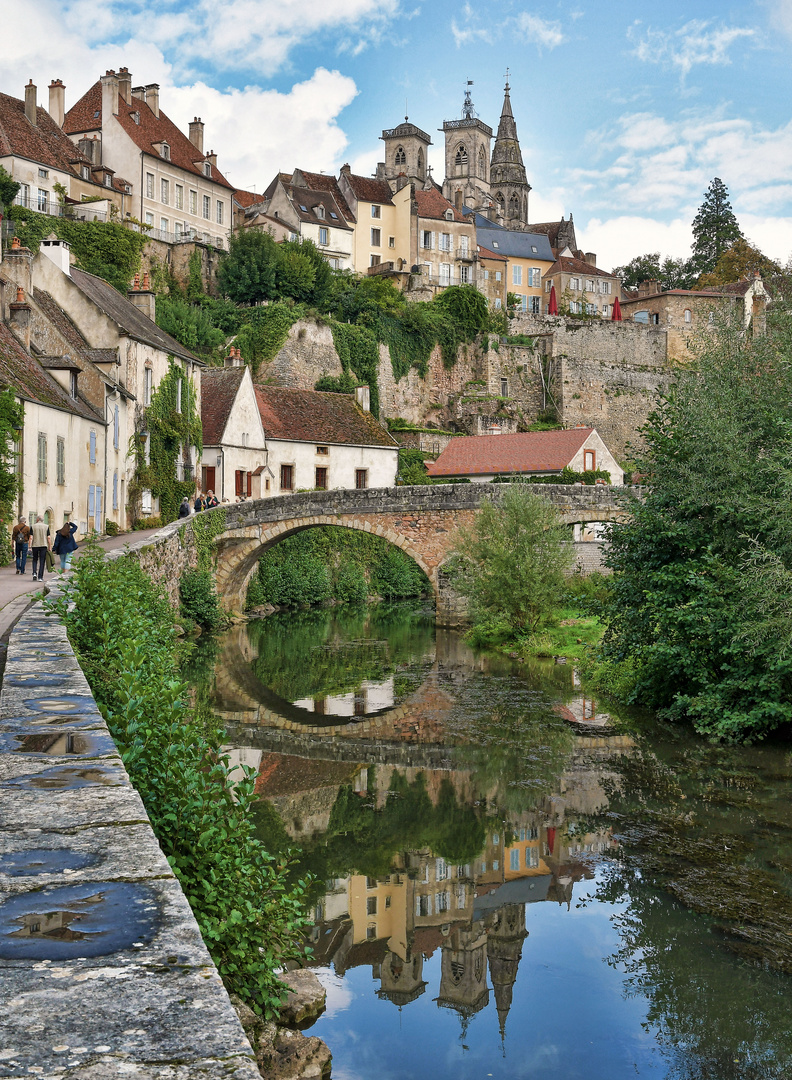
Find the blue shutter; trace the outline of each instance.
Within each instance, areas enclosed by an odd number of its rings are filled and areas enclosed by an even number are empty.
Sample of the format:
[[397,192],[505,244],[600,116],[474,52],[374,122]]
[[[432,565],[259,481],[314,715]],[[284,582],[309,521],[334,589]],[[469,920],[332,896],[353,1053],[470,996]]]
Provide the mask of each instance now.
[[95,486],[90,484],[88,491],[88,516],[92,518],[95,514]]
[[114,423],[113,444],[115,449],[119,449],[119,406],[116,404],[114,411]]
[[90,430],[89,453],[89,460],[91,464],[96,464],[96,434],[94,430]]
[[102,487],[97,485],[96,490],[96,514],[95,514],[97,522],[96,527],[99,532],[103,532],[102,523],[103,493]]
[[113,489],[112,504],[113,510],[118,510],[118,474],[115,470],[113,477]]

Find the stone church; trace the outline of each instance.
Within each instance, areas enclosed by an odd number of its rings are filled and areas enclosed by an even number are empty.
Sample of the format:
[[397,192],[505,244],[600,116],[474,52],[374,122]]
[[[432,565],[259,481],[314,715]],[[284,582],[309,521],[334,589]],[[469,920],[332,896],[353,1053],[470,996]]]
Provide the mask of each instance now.
[[[529,229],[528,198],[531,187],[527,180],[510,99],[510,87],[507,76],[501,116],[493,146],[493,130],[477,116],[472,100],[471,90],[472,82],[468,82],[460,119],[445,121],[442,126],[445,142],[445,174],[441,193],[460,212],[463,208],[483,214],[510,230],[525,231]],[[405,118],[405,122],[395,128],[382,131],[386,160],[378,166],[377,177],[396,185],[412,183],[419,187],[437,186],[427,165],[428,148],[431,144],[431,136]]]

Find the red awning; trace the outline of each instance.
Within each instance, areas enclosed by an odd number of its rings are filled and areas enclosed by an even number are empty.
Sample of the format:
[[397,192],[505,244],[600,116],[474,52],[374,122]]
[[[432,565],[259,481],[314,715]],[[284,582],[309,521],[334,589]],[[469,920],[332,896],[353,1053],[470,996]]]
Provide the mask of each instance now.
[[622,313],[618,296],[614,300],[612,315],[611,317],[612,321],[622,321],[623,319]]
[[548,308],[548,315],[558,315],[558,307],[556,293],[554,283],[551,287]]

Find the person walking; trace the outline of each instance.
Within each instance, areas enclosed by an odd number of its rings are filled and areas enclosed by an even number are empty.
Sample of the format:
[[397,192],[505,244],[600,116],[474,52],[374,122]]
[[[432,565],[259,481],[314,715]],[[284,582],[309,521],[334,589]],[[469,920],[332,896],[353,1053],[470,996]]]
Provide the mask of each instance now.
[[178,514],[178,518],[184,518],[190,515],[191,512],[188,498],[186,496],[182,501],[179,508]]
[[48,526],[40,515],[38,515],[32,529],[33,571],[33,580],[44,580],[44,575],[46,564],[46,551],[51,548],[50,531]]
[[26,563],[28,554],[31,531],[24,516],[19,516],[17,525],[15,525],[12,534],[12,540],[15,556],[16,574],[25,574]]
[[73,552],[77,549],[78,545],[74,539],[74,535],[79,527],[73,522],[65,522],[63,526],[57,532],[52,549],[54,553],[59,555],[61,566],[61,571],[66,572],[70,567]]

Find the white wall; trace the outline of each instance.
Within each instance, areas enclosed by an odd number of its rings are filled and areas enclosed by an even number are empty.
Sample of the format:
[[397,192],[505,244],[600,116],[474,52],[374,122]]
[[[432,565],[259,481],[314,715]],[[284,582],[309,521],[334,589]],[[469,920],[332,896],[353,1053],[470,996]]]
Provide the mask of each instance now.
[[328,489],[355,489],[356,469],[368,469],[368,488],[394,487],[398,465],[398,447],[369,447],[328,444],[328,455],[316,454],[317,444],[276,440],[270,438],[268,442],[269,454],[268,464],[274,475],[269,494],[278,495],[283,493],[280,487],[280,464],[290,464],[294,466],[294,491],[315,488],[315,468],[328,467]]
[[602,439],[597,432],[593,431],[570,463],[570,468],[580,472],[584,471],[585,455],[585,450],[595,450],[595,468],[609,471],[612,485],[624,485],[624,473]]

